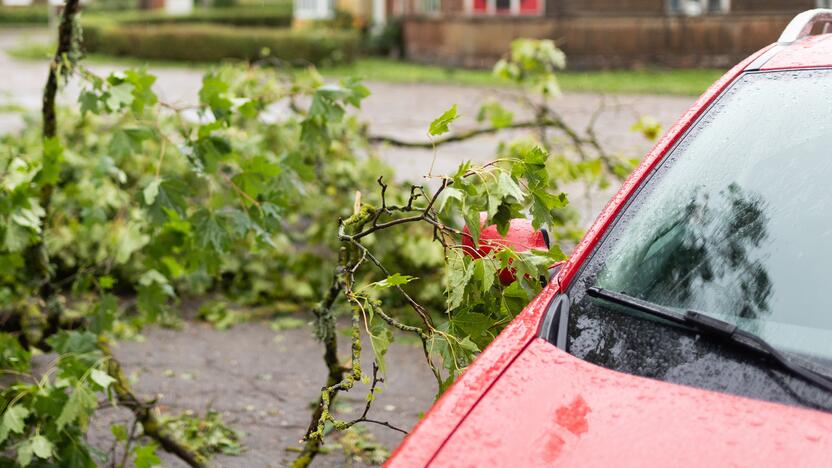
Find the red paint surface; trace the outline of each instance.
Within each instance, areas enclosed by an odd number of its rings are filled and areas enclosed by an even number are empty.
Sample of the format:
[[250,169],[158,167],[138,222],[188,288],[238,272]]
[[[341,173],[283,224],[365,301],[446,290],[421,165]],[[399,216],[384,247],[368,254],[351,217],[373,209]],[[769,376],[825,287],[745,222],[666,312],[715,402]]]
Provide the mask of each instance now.
[[825,34],[823,35],[809,36],[794,43],[788,46],[771,58],[761,69],[766,70],[798,68],[812,68],[832,66],[832,34]]
[[539,4],[540,6],[539,0],[520,0],[520,10],[522,14],[535,14],[540,13],[539,8]]
[[557,280],[550,283],[503,331],[480,355],[457,381],[448,389],[410,433],[392,455],[385,465],[387,467],[413,467],[426,466],[462,420],[490,387],[536,334],[540,319],[544,313],[547,305],[559,290]]
[[[536,381],[546,375],[549,380],[558,378],[557,361],[547,361],[547,369],[536,368],[523,369],[527,361],[513,363],[527,345],[535,340],[540,321],[551,298],[565,285],[569,283],[628,198],[678,139],[733,80],[769,46],[740,63],[709,88],[665,135],[624,183],[619,191],[606,206],[556,277],[492,343],[430,410],[388,460],[387,467],[411,467],[426,466],[438,453],[444,461],[461,461],[467,454],[480,465],[492,466],[491,452],[506,449],[519,456],[532,439],[548,449],[536,459],[536,464],[562,462],[561,452],[577,435],[567,428],[563,433],[551,429],[563,426],[558,421],[556,412],[539,426],[514,426],[514,420],[520,421],[523,414],[538,413],[538,402],[523,398],[524,386],[536,387]],[[578,432],[583,428],[580,417],[582,405],[576,399],[580,390],[613,383],[602,390],[613,393],[617,391],[612,375],[618,373],[593,366],[597,374],[584,382],[562,374],[577,391],[571,395],[547,394],[546,404],[564,408],[561,418],[578,423],[565,425]],[[459,436],[452,435],[475,406],[477,415],[487,415],[492,411],[500,410],[496,400],[486,399],[481,406],[477,404],[504,372],[519,372],[518,379],[511,378],[505,381],[506,392],[524,405],[510,407],[516,413],[480,421],[480,427],[463,425]],[[611,466],[619,465],[612,447],[618,447],[623,441],[609,447],[600,445],[594,446],[590,451]],[[649,439],[664,426],[635,426],[626,440]],[[514,447],[496,442],[491,446],[483,443],[483,431],[487,431],[491,440],[526,441]],[[586,417],[603,409],[603,403],[591,402],[587,398]],[[710,427],[707,412],[700,408],[701,419],[696,423],[701,427]],[[576,467],[596,464],[593,459],[571,460]],[[710,393],[706,400],[728,399],[734,401],[735,397]],[[662,407],[665,417],[671,418],[673,409]],[[557,349],[544,342],[537,342],[534,347],[545,346],[552,350]],[[650,407],[650,401],[639,401],[638,407]],[[650,385],[668,385],[641,378]],[[758,401],[751,401],[750,405],[772,406]],[[697,389],[685,388],[694,393],[709,393]],[[587,429],[591,434],[591,419],[587,419]],[[439,450],[448,442],[447,450]],[[524,466],[513,462],[509,466]],[[778,444],[773,437],[769,443]],[[467,431],[480,431],[477,435]],[[672,418],[664,424],[672,424]]]
[[[543,232],[534,229],[530,221],[523,219],[515,219],[510,221],[510,226],[506,236],[502,236],[497,229],[496,225],[489,226],[481,230],[479,243],[475,246],[468,227],[464,226],[462,241],[465,253],[475,258],[482,258],[492,251],[507,247],[517,252],[523,252],[533,249],[548,250]],[[515,279],[514,272],[510,269],[505,269],[500,272],[500,279],[503,284],[511,284]],[[481,227],[485,222],[487,215],[483,213],[481,217]]]
[[537,338],[521,354],[464,421],[429,465],[439,467],[464,467],[503,466],[507,467],[560,466],[642,467],[649,466],[699,467],[728,466],[781,466],[832,467],[832,415],[824,413],[706,391],[611,371],[576,358]]

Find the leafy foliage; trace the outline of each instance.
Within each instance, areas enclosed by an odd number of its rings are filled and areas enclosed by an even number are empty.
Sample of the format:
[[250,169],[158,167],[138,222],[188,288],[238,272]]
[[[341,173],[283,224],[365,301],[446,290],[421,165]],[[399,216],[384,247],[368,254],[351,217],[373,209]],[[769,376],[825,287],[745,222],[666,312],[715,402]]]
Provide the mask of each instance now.
[[236,431],[224,424],[220,414],[214,411],[208,411],[204,417],[196,417],[191,413],[187,412],[177,416],[161,418],[161,422],[177,439],[182,441],[200,453],[207,456],[219,453],[227,455],[237,455],[244,449],[239,442],[239,435]]
[[96,466],[85,440],[85,434],[89,419],[99,406],[99,394],[112,399],[111,388],[114,381],[107,373],[105,357],[97,348],[97,339],[94,333],[82,331],[62,331],[47,340],[57,354],[54,364],[41,378],[25,371],[18,375],[23,378],[0,392],[0,406],[2,413],[0,424],[0,455],[7,455],[20,466],[27,466],[38,460],[56,462],[60,460],[63,466]]
[[[580,233],[560,185],[577,181],[596,186],[622,174],[632,162],[605,154],[588,139],[575,139],[564,149],[548,138],[527,138],[502,145],[495,161],[484,164],[463,163],[454,173],[429,180],[425,185],[394,181],[392,171],[373,156],[365,129],[356,114],[369,90],[354,78],[327,84],[313,71],[301,78],[258,66],[228,65],[205,74],[195,107],[162,102],[153,91],[154,77],[142,68],[100,76],[78,66],[73,70],[83,81],[77,110],[63,109],[57,137],[43,139],[33,124],[21,134],[1,137],[0,167],[0,315],[16,318],[0,336],[0,366],[13,382],[1,392],[0,454],[22,466],[41,461],[91,467],[99,453],[86,444],[84,434],[101,398],[133,404],[145,417],[149,410],[131,398],[123,374],[106,347],[107,340],[130,335],[147,323],[175,324],[180,299],[211,294],[219,300],[204,304],[199,314],[220,329],[233,325],[241,316],[227,306],[225,298],[246,307],[280,302],[314,308],[316,331],[328,351],[329,379],[307,437],[314,454],[326,427],[345,430],[361,422],[374,422],[367,413],[385,375],[388,348],[402,332],[420,339],[439,392],[443,392],[540,289],[548,267],[565,257],[557,243],[574,241]],[[238,437],[210,412],[201,420],[188,415],[160,421],[159,427],[113,427],[114,436],[136,467],[159,464],[156,442],[141,438],[165,432],[203,456],[240,451]],[[554,71],[563,63],[558,51],[544,41],[516,43],[511,58],[497,71],[548,97],[555,93]],[[461,241],[479,245],[482,229],[493,224],[504,235],[514,220],[549,227],[556,245],[545,251],[504,248],[474,254]],[[328,409],[336,394],[362,383],[370,385],[364,416],[349,422],[335,420]],[[352,317],[351,366],[344,367],[337,358],[335,318],[342,313]],[[478,119],[499,129],[511,125],[513,115],[495,103],[486,103]],[[58,357],[44,374],[30,371],[31,349],[51,349]],[[458,113],[455,105],[429,125],[429,137],[451,133]],[[369,338],[375,362],[372,378],[361,369],[362,335]],[[553,127],[551,115],[541,111],[540,129]],[[514,281],[506,285],[498,279],[505,270],[512,271]],[[45,253],[31,262],[37,246],[46,246]],[[320,291],[329,291],[315,308]]]
[[[328,297],[316,310],[318,332],[330,356],[337,352],[331,308],[334,296],[342,292],[352,310],[351,360],[348,368],[328,357],[329,377],[307,433],[304,452],[296,459],[295,466],[306,466],[319,448],[328,425],[337,430],[348,430],[357,423],[371,422],[399,430],[388,423],[369,418],[369,412],[379,382],[385,374],[385,356],[397,332],[415,335],[422,343],[426,361],[436,379],[439,393],[447,389],[545,284],[549,267],[566,258],[557,242],[577,237],[566,194],[558,189],[565,179],[603,186],[609,176],[619,177],[632,162],[606,153],[589,127],[585,138],[565,124],[545,102],[557,92],[554,70],[563,67],[563,55],[550,41],[519,40],[514,43],[511,57],[497,65],[495,72],[513,80],[542,95],[543,105],[527,99],[538,117],[532,126],[545,138],[548,127],[558,128],[573,144],[560,154],[552,154],[556,148],[549,139],[516,141],[502,147],[500,157],[486,164],[462,163],[451,176],[425,176],[439,187],[429,192],[422,186],[411,185],[407,201],[390,204],[385,197],[391,189],[379,179],[381,203],[362,202],[363,192],[357,192],[352,216],[340,221],[338,237],[342,244],[339,263]],[[386,257],[376,254],[374,241],[394,230],[421,225],[431,229],[433,242],[441,246],[444,266],[444,308],[432,313],[408,293],[424,284],[415,277],[397,272],[385,264]],[[329,409],[338,393],[351,390],[358,382],[369,383],[369,376],[360,368],[361,334],[368,334],[374,356],[373,375],[363,415],[351,421],[338,421]],[[483,229],[492,226],[504,237],[515,220],[529,221],[534,228],[552,227],[556,243],[547,250],[529,250],[502,242],[481,242]],[[512,115],[496,104],[486,102],[478,116],[480,122],[489,117],[494,128],[466,133],[470,136],[490,132],[512,125]],[[393,301],[377,297],[380,291],[394,292],[419,317],[415,324],[406,324],[385,310]],[[427,133],[431,137],[449,133],[458,113],[455,104],[431,123]],[[373,271],[385,278],[367,284],[359,275],[370,276]],[[457,141],[452,136],[439,142]]]

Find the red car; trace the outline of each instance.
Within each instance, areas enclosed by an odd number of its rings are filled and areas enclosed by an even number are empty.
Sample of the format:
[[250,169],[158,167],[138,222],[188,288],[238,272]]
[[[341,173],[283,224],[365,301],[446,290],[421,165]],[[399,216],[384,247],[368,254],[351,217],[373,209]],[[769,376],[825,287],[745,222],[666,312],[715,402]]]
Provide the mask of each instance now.
[[668,132],[625,183],[545,289],[482,354],[433,407],[387,462],[389,467],[445,466],[771,466],[832,467],[832,188],[832,34],[811,34],[832,27],[832,10],[812,10],[795,17],[778,42],[749,57],[716,82]]

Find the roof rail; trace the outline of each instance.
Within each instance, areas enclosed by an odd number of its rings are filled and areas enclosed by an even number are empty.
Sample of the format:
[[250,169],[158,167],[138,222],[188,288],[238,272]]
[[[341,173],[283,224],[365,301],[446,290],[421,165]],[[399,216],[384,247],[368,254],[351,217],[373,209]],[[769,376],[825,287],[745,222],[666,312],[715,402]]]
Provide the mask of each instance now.
[[811,34],[813,27],[817,24],[824,24],[823,33],[829,32],[832,25],[832,9],[812,9],[799,14],[793,19],[785,29],[778,40],[778,44],[790,44]]

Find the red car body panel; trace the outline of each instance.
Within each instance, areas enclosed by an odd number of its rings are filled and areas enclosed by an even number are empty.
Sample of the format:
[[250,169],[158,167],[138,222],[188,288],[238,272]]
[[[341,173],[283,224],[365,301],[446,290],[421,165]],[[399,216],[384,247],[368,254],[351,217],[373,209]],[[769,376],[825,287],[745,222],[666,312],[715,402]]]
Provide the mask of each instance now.
[[[483,258],[493,250],[507,247],[517,252],[524,252],[532,249],[547,250],[547,238],[541,230],[535,230],[531,222],[524,219],[515,219],[510,221],[510,227],[505,237],[499,233],[496,224],[482,228],[487,219],[487,213],[481,213],[481,231],[478,245],[474,245],[473,239],[467,226],[463,229],[462,240],[463,249],[470,256],[476,258]],[[501,271],[499,276],[502,283],[506,285],[512,283],[515,279],[514,271],[509,267]]]
[[[762,49],[734,67],[704,93],[654,147],[603,210],[556,277],[492,343],[434,405],[388,460],[387,467],[446,466],[534,466],[554,463],[577,466],[590,466],[653,465],[773,465],[793,463],[795,453],[806,454],[805,463],[832,467],[832,415],[687,387],[620,373],[586,363],[537,338],[540,323],[552,298],[568,285],[616,216],[644,179],[705,110],[742,72],[775,45]],[[776,63],[777,53],[762,66],[777,68],[804,68],[806,63],[818,65],[825,60],[803,50],[793,50],[790,59]],[[736,431],[744,425],[754,430]]]
[[[527,467],[540,466],[620,467],[669,466],[710,467],[726,465],[832,467],[832,417],[824,413],[712,392],[653,380],[604,369],[577,358],[538,338],[526,348],[465,419],[430,464],[439,467],[472,467],[495,466]],[[800,453],[799,462],[793,457]]]
[[832,66],[832,34],[824,34],[826,35],[811,36],[803,39],[796,43],[785,47],[763,65],[762,70],[768,70],[798,68],[814,68]]

